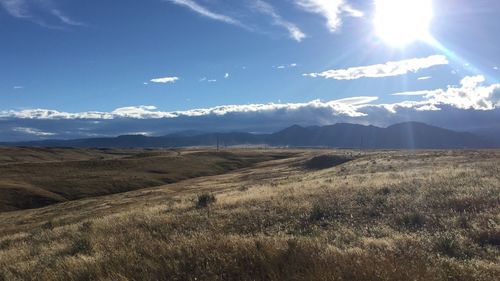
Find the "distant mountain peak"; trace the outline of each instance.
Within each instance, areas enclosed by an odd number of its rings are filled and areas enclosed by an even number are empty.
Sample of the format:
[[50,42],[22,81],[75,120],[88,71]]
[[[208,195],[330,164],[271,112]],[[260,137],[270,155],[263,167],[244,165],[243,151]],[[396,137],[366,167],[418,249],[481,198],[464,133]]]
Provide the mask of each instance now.
[[142,135],[128,135],[111,138],[103,138],[68,140],[53,140],[17,143],[7,143],[6,145],[65,147],[100,147],[104,148],[115,147],[178,147],[201,146],[212,146],[218,143],[224,146],[239,145],[260,145],[306,147],[356,148],[367,149],[432,149],[473,148],[485,148],[500,147],[500,143],[470,133],[458,132],[433,126],[420,122],[404,122],[384,128],[368,125],[341,123],[325,126],[313,126],[305,127],[298,125],[294,125],[272,134],[255,134],[239,132],[229,133],[220,133],[184,132],[158,137],[150,137]]

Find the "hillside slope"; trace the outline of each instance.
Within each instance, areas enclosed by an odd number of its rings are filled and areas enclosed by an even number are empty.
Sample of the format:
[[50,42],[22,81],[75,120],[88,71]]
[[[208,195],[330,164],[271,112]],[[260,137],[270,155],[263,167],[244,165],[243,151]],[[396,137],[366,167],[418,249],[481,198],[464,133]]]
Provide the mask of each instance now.
[[[220,175],[197,178],[157,187],[52,205],[39,209],[0,213],[0,280],[52,280],[319,280],[346,280],[485,281],[496,280],[500,273],[499,222],[500,204],[499,151],[475,151],[361,152],[349,151],[303,150],[290,158],[262,162],[250,167]],[[332,167],[312,170],[303,165],[318,155],[354,155],[354,160]],[[211,194],[215,201],[202,201]]]
[[[123,192],[147,187],[158,186],[191,178],[219,174],[248,166],[258,162],[273,159],[276,155],[251,154],[245,153],[238,154],[221,152],[172,151],[108,150],[106,155],[100,150],[85,150],[88,159],[83,160],[79,149],[72,155],[68,155],[68,150],[54,149],[29,149],[30,157],[21,157],[25,149],[19,148],[19,162],[11,162],[0,164],[0,211],[10,211],[29,208],[36,208],[60,202]],[[58,162],[54,159],[63,159]],[[46,154],[52,156],[47,158]],[[37,161],[28,162],[34,159]]]

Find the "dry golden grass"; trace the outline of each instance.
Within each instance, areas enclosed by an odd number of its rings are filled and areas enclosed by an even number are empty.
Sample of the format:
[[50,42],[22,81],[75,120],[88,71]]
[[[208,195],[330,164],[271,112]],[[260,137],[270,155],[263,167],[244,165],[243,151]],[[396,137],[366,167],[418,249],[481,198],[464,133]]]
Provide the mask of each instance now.
[[[233,170],[249,166],[255,163],[267,160],[274,159],[275,155],[268,155],[260,153],[218,153],[214,151],[170,150],[147,151],[141,150],[125,150],[61,149],[49,149],[5,148],[0,150],[0,176],[0,212],[41,207],[56,203],[85,198],[105,195],[162,185],[196,177],[220,174]],[[16,156],[15,150],[19,152]]]
[[[500,275],[500,151],[345,152],[341,151],[295,150],[288,158],[263,162],[251,167],[221,175],[192,179],[159,187],[54,205],[39,209],[0,214],[0,280],[465,280],[497,280]],[[352,155],[357,159],[322,171],[305,169],[303,164],[317,154]],[[216,200],[200,205],[201,194],[216,196]]]

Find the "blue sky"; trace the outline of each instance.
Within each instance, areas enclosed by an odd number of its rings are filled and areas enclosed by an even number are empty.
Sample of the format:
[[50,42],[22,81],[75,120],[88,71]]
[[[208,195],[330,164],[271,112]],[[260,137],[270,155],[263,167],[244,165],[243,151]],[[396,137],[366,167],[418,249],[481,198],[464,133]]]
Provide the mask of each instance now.
[[[277,1],[245,0],[239,1],[217,0],[85,0],[0,0],[0,135],[5,140],[56,137],[66,138],[103,135],[110,128],[96,130],[79,124],[73,126],[69,120],[88,120],[90,124],[106,120],[122,120],[120,127],[112,134],[139,133],[161,134],[173,130],[211,128],[198,121],[204,116],[216,119],[211,123],[214,130],[238,129],[236,125],[225,127],[229,115],[252,112],[271,122],[277,121],[269,116],[281,110],[291,114],[299,107],[328,108],[330,113],[309,116],[303,120],[299,117],[277,122],[276,126],[259,129],[259,123],[247,125],[239,129],[273,130],[292,122],[307,124],[327,124],[344,121],[382,125],[412,118],[460,130],[459,121],[442,124],[426,117],[396,116],[398,109],[411,109],[424,115],[438,109],[444,115],[448,109],[463,111],[487,111],[492,114],[489,122],[474,123],[469,127],[489,126],[497,121],[500,55],[498,51],[500,28],[500,2],[493,0],[433,0],[433,18],[428,31],[433,40],[416,40],[401,46],[390,45],[378,34],[375,19],[378,0],[285,0]],[[150,126],[146,130],[122,124],[124,119],[154,119],[154,125],[163,118],[168,129],[158,131]],[[188,127],[168,119],[183,119],[192,117]],[[383,108],[384,112],[372,117],[373,108]],[[57,128],[63,118],[67,123],[63,132]],[[100,113],[89,116],[89,112]]]

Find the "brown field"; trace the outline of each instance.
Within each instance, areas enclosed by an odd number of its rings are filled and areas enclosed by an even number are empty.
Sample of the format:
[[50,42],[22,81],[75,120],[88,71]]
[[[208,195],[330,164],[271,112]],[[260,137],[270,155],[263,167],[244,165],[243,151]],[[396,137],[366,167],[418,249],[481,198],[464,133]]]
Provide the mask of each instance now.
[[149,187],[158,186],[196,177],[221,174],[233,170],[245,167],[255,163],[272,159],[281,155],[246,152],[234,153],[207,151],[188,151],[160,150],[152,151],[134,150],[48,149],[0,149],[0,212],[41,207],[56,203],[91,197],[113,194]]
[[[19,151],[4,149],[0,157],[0,202],[8,212],[0,212],[0,280],[398,280],[500,280],[500,151],[370,151],[233,149],[218,153],[211,150],[148,151],[134,150],[34,150]],[[62,197],[44,208],[20,210],[7,194],[9,183],[29,194],[35,187]]]

